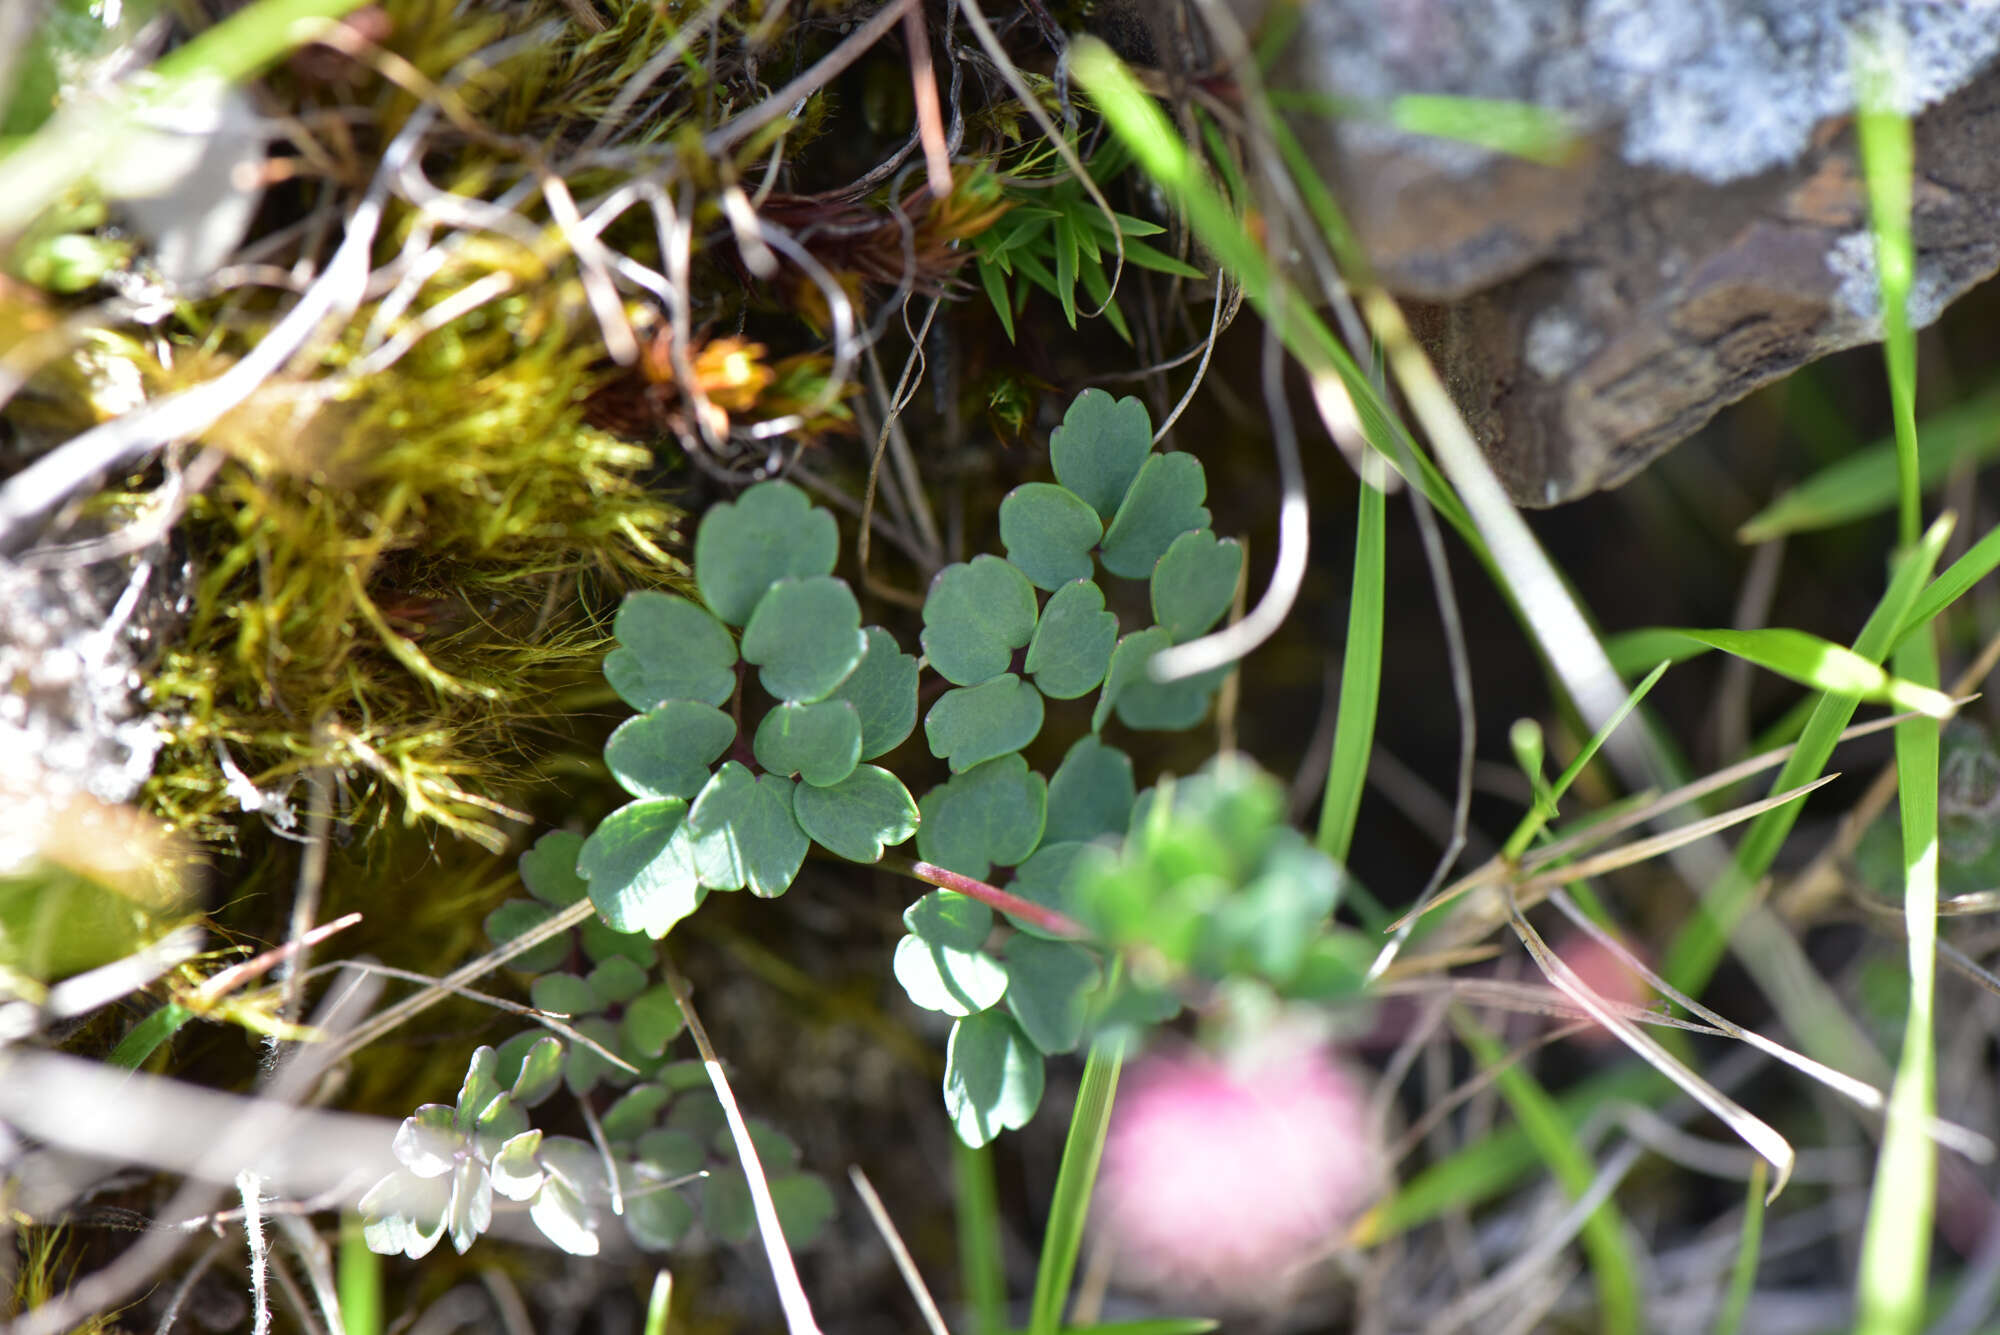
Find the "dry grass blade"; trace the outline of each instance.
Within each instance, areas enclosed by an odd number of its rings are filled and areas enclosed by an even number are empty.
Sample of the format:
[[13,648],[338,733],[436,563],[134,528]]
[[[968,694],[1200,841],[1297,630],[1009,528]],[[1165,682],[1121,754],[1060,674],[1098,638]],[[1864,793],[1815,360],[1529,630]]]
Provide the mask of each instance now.
[[1640,1057],[1711,1112],[1773,1166],[1774,1175],[1767,1201],[1775,1199],[1789,1180],[1796,1156],[1785,1138],[1690,1069],[1598,995],[1546,943],[1527,920],[1510,887],[1506,893],[1510,923],[1532,957],[1550,981],[1588,1012]]
[[693,1006],[687,981],[669,964],[664,971],[726,1117],[753,1204],[758,1229],[791,1335],[820,1335],[818,1327],[783,1234],[765,1172],[755,1146],[720,1061]]
[[[1720,1033],[1752,1047],[1806,1075],[1871,1112],[1886,1113],[1887,1094],[1864,1081],[1834,1069],[1759,1034],[1740,1027],[1678,989],[1643,963],[1610,933],[1597,924],[1561,890],[1551,896],[1552,902],[1579,928],[1662,995],[1712,1025]],[[1992,1160],[1996,1148],[1987,1137],[1934,1117],[1924,1123],[1933,1139],[1981,1163]]]
[[850,1178],[889,1250],[905,1283],[919,1307],[930,1335],[950,1335],[940,1312],[898,1231],[869,1180],[859,1166],[849,1166]]

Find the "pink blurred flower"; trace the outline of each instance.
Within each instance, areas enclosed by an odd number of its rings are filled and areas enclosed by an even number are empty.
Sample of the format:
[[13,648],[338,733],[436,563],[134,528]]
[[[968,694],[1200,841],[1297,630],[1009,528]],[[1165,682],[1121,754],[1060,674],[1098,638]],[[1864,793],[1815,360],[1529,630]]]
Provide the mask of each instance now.
[[1148,1057],[1133,1066],[1121,1082],[1096,1194],[1095,1225],[1126,1283],[1169,1297],[1239,1308],[1273,1306],[1286,1300],[1306,1265],[1326,1255],[1376,1191],[1382,1179],[1381,1151],[1368,1124],[1366,1090],[1357,1075],[1335,1063],[1323,1045],[1293,1038],[1266,1042],[1229,1064],[1199,1052]]

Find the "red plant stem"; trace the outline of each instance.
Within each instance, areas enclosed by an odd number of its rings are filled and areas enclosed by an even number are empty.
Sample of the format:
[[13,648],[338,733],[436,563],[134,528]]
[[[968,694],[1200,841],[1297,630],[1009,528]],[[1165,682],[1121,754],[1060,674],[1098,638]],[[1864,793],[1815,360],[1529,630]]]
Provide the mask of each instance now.
[[914,861],[910,866],[910,874],[927,883],[965,895],[1053,934],[1078,939],[1088,938],[1089,933],[1081,924],[1058,911],[1039,905],[986,883],[923,861]]

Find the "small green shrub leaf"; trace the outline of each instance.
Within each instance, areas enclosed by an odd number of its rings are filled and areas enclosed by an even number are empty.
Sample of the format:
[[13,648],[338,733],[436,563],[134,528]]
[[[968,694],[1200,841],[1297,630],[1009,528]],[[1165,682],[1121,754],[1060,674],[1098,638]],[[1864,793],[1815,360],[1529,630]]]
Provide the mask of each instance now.
[[[1046,842],[1018,868],[1007,890],[1021,898],[1074,918],[1072,897],[1068,892],[1068,880],[1071,869],[1090,845],[1076,842]],[[1007,920],[1020,931],[1037,936],[1051,936],[1041,927],[1010,914]]]
[[1197,637],[1216,623],[1233,601],[1243,560],[1242,546],[1234,540],[1219,540],[1211,530],[1203,529],[1183,533],[1172,542],[1151,575],[1150,594],[1155,619],[1177,645]]
[[1085,994],[1096,986],[1100,975],[1097,961],[1090,953],[1073,944],[1022,934],[1010,939],[1004,952],[1007,1007],[1031,1042],[1045,1055],[1074,1052],[1082,1037],[1087,1010]]
[[683,1130],[663,1127],[649,1132],[639,1138],[635,1148],[640,1160],[658,1179],[667,1181],[692,1175],[704,1167],[707,1160],[706,1151],[696,1137]]
[[[606,1080],[630,1078],[626,1073],[613,1066],[595,1051],[580,1044],[573,1044],[565,1050],[564,1083],[574,1097],[582,1097]],[[573,1025],[576,1030],[613,1053],[619,1050],[620,1036],[617,1025],[606,1017],[593,1016]]]
[[793,783],[774,774],[754,778],[742,764],[731,760],[720,767],[696,801],[687,821],[695,872],[708,888],[727,891],[747,888],[760,897],[776,897],[789,888],[802,863],[810,842],[793,817]]
[[922,822],[917,832],[919,850],[926,861],[983,880],[994,865],[1015,866],[1028,858],[1040,840],[1046,815],[1047,785],[1040,775],[1031,772],[1018,752],[977,765],[927,793],[922,802]]
[[[504,1094],[505,1087],[498,1077],[498,1054],[492,1046],[482,1045],[477,1047],[471,1059],[454,1108],[453,1127],[462,1134],[471,1134],[489,1105]],[[585,1010],[597,1008],[587,1002]]]
[[1090,580],[1080,580],[1061,586],[1048,601],[1029,646],[1025,666],[1041,693],[1052,699],[1075,699],[1087,693],[1104,679],[1117,639],[1118,625],[1116,615],[1106,610],[1102,590]]
[[702,1215],[709,1232],[721,1241],[731,1244],[743,1244],[756,1235],[756,1219],[750,1193],[740,1171],[711,1173],[701,1184]]
[[535,899],[558,908],[566,907],[581,900],[587,893],[587,886],[576,870],[576,862],[584,841],[581,835],[565,831],[552,831],[542,836],[518,859],[517,866],[524,886]]
[[851,861],[869,863],[879,860],[885,847],[902,843],[919,828],[919,807],[899,780],[881,768],[863,764],[839,784],[823,788],[801,785],[794,792],[794,815],[805,833],[829,850]]
[[1039,733],[1045,715],[1041,693],[1009,672],[977,686],[955,688],[941,695],[925,717],[925,732],[932,754],[946,760],[954,774],[1026,746]]
[[807,703],[821,699],[834,690],[859,663],[867,644],[860,631],[860,609],[846,582],[824,575],[805,579],[783,579],[774,584],[758,604],[745,629],[742,646],[743,659],[760,667],[760,682],[770,694],[784,701]]
[[1253,879],[1222,904],[1212,923],[1222,941],[1228,945],[1230,971],[1257,975],[1277,985],[1287,984],[1298,974],[1339,896],[1340,874],[1336,864],[1293,832],[1285,829]]
[[615,1143],[634,1140],[651,1129],[671,1098],[670,1092],[657,1084],[640,1084],[619,1097],[602,1116],[601,1128],[608,1140]]
[[1136,791],[1133,766],[1129,756],[1088,733],[1071,746],[1049,782],[1049,816],[1043,835],[1043,844],[1091,840],[1105,834],[1123,834],[1128,825]]
[[708,780],[710,767],[735,739],[737,728],[730,716],[709,704],[674,698],[620,724],[605,745],[605,761],[620,785],[637,798],[693,798]]
[[1146,681],[1148,664],[1154,655],[1170,646],[1169,636],[1163,628],[1155,626],[1124,636],[1115,647],[1092,718],[1092,731],[1100,731],[1109,719],[1120,695],[1134,685]]
[[607,1005],[623,1005],[644,991],[647,983],[647,971],[631,959],[621,955],[608,959],[592,970],[587,979],[593,993]]
[[[484,923],[486,934],[495,945],[504,944],[539,926],[556,912],[551,906],[531,900],[518,899],[505,902],[488,914]],[[567,958],[572,945],[566,933],[543,942],[516,956],[509,962],[509,967],[530,973],[540,973],[555,968]]]
[[1086,389],[1073,400],[1050,442],[1051,464],[1060,483],[1091,506],[1107,522],[1114,516],[1152,449],[1152,427],[1143,402],[1133,397],[1116,400],[1100,389]]
[[1124,637],[1115,649],[1103,690],[1093,713],[1093,730],[1100,730],[1114,708],[1121,723],[1136,730],[1171,731],[1194,727],[1205,715],[1215,689],[1231,670],[1225,667],[1172,683],[1155,683],[1147,673],[1152,656],[1170,646],[1166,629],[1156,625]]
[[628,1004],[621,1019],[623,1045],[638,1057],[655,1058],[662,1056],[671,1042],[680,1034],[684,1022],[682,1013],[671,989],[666,984],[659,984],[643,992]]
[[637,1246],[646,1251],[665,1251],[676,1247],[685,1237],[695,1220],[695,1212],[680,1191],[645,1187],[635,1183],[639,1190],[627,1189],[625,1223],[628,1232]]
[[917,715],[918,669],[916,657],[902,652],[891,634],[879,627],[870,626],[863,630],[868,646],[861,662],[829,698],[848,701],[857,711],[861,729],[861,760],[875,759],[900,745],[914,729]]
[[780,579],[830,575],[838,556],[838,530],[832,515],[813,506],[804,492],[790,483],[774,480],[751,487],[735,501],[711,505],[698,528],[695,546],[695,578],[700,595],[717,617],[731,625],[743,627],[770,587]]
[[901,937],[893,958],[893,972],[912,1002],[922,1008],[955,1016],[971,1015],[997,1004],[1007,987],[1007,974],[997,961],[980,951],[967,951],[930,943],[914,935]]
[[582,925],[579,932],[585,955],[593,962],[601,962],[615,955],[622,955],[649,969],[658,961],[657,946],[642,934],[620,932],[612,928],[599,917],[590,917]]
[[[525,1108],[534,1107],[547,1098],[559,1085],[561,1080],[563,1049],[561,1041],[550,1035],[533,1036],[524,1035],[530,1040],[512,1077],[510,1092],[515,1105]],[[505,1052],[503,1047],[503,1070],[506,1069]]]
[[985,905],[958,892],[938,890],[926,894],[904,911],[903,920],[909,932],[928,943],[964,951],[975,951],[983,945],[992,928],[993,911]]
[[1208,527],[1211,518],[1204,505],[1206,482],[1201,463],[1190,454],[1177,453],[1152,456],[1147,460],[1108,529],[1099,554],[1105,568],[1113,574],[1132,579],[1147,578],[1176,538],[1189,531]]
[[827,786],[846,778],[858,763],[863,742],[859,712],[846,700],[828,699],[805,705],[781,704],[765,715],[755,734],[753,750],[759,765],[774,775],[796,775],[814,786]]
[[1000,558],[981,554],[970,563],[947,566],[933,581],[924,603],[922,643],[931,666],[955,685],[976,685],[1008,670],[1014,650],[1028,644],[1034,630],[1037,610],[1033,587],[1022,573]]
[[530,1129],[507,1139],[491,1160],[490,1175],[494,1191],[511,1201],[529,1200],[541,1186],[544,1176],[536,1157],[542,1137],[542,1131]]
[[736,646],[726,628],[702,608],[684,598],[648,590],[628,594],[616,616],[613,629],[620,646],[606,656],[603,672],[616,693],[636,710],[648,710],[670,699],[688,699],[718,706],[729,699],[735,688]]
[[636,801],[610,813],[586,842],[579,857],[578,869],[589,883],[590,898],[606,922],[618,931],[641,931],[657,939],[697,908],[706,892],[695,873],[684,820],[688,804],[677,798]]
[[1010,561],[1037,587],[1051,592],[1069,581],[1089,578],[1095,572],[1091,553],[1103,536],[1103,524],[1091,506],[1065,487],[1044,483],[1027,483],[1008,493],[999,506],[1000,533]]
[[945,1106],[963,1143],[976,1148],[989,1142],[1002,1130],[1025,1127],[1039,1105],[1044,1085],[1043,1059],[1012,1018],[999,1010],[990,1010],[958,1020],[948,1042],[944,1092]]
[[530,1001],[537,1009],[554,1014],[573,1017],[590,1014],[604,1009],[605,1001],[598,996],[585,979],[572,974],[549,973],[535,979],[530,987]]
[[838,1211],[830,1188],[818,1176],[808,1173],[789,1173],[770,1179],[768,1186],[786,1244],[793,1249],[806,1247],[818,1238]]

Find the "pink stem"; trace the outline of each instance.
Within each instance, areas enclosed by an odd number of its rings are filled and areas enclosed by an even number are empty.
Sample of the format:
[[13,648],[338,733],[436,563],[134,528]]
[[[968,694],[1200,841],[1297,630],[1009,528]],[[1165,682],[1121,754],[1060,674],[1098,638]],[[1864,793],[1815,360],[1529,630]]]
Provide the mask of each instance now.
[[915,861],[910,866],[910,874],[927,883],[965,895],[1053,934],[1078,939],[1087,938],[1089,934],[1083,926],[1067,915],[999,889],[989,884],[923,861]]

